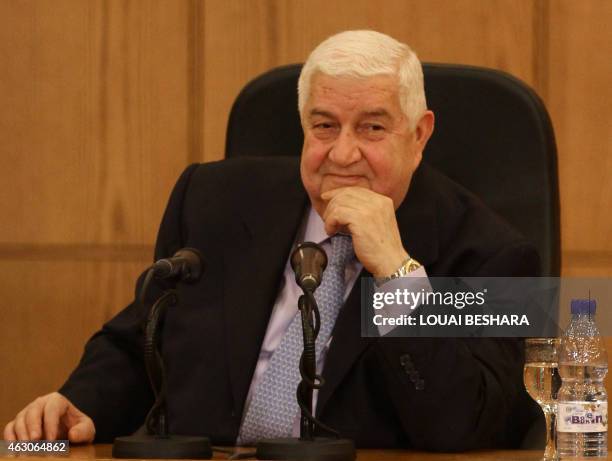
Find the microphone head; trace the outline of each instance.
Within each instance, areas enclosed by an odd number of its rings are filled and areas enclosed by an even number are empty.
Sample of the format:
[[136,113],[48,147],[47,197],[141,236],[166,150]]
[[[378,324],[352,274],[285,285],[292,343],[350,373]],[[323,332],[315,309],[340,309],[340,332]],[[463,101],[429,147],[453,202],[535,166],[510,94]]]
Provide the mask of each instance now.
[[327,257],[325,252],[318,244],[311,242],[304,242],[299,244],[292,254],[291,259],[291,265],[295,273],[296,279],[296,283],[305,291],[314,292],[321,282],[323,272],[327,264]]
[[204,270],[203,258],[198,250],[194,248],[184,248],[179,250],[175,253],[174,258],[179,258],[182,260],[181,269],[181,280],[188,283],[196,282],[201,276]]

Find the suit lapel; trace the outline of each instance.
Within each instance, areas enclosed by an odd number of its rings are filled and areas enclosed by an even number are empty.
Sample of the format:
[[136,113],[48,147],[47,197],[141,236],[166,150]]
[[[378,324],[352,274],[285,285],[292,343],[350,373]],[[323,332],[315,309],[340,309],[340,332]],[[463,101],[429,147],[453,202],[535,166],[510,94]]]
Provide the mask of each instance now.
[[[277,161],[268,159],[275,168],[265,168],[261,172],[265,177],[255,181],[262,183],[263,192],[244,198],[241,216],[234,229],[227,229],[228,243],[224,256],[224,304],[226,336],[228,340],[227,351],[235,414],[240,415],[250,384],[273,305],[279,290],[284,268],[307,203],[305,192],[302,187],[295,159]],[[258,171],[254,169],[250,174],[256,176]]]
[[361,296],[361,278],[368,275],[367,271],[362,271],[353,288],[345,304],[340,311],[332,332],[332,341],[326,357],[322,375],[325,382],[318,395],[316,412],[317,416],[321,414],[325,406],[348,371],[366,347],[372,342],[374,338],[362,338],[360,334],[361,330],[361,314],[360,310]]
[[[332,332],[333,338],[325,362],[323,373],[325,384],[319,392],[317,406],[317,415],[322,414],[325,406],[350,369],[359,357],[368,346],[379,338],[361,338],[361,278],[371,276],[370,272],[363,270],[356,282],[345,304],[339,314]],[[426,268],[437,259],[438,252],[437,231],[435,212],[435,202],[428,187],[427,173],[427,166],[422,164],[415,173],[405,200],[401,204],[396,213],[399,228],[403,243],[410,255],[423,264]]]

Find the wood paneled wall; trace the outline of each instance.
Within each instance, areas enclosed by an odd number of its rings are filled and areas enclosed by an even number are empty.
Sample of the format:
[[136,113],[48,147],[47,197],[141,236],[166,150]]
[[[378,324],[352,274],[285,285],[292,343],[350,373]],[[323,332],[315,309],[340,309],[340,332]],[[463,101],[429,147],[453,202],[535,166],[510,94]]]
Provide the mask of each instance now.
[[169,192],[180,171],[190,162],[218,160],[223,156],[225,126],[231,102],[247,81],[273,66],[303,61],[311,49],[324,38],[343,29],[375,28],[410,44],[423,60],[481,65],[506,70],[532,85],[549,106],[558,141],[562,208],[563,272],[567,275],[612,276],[612,90],[610,86],[612,38],[612,2],[601,0],[381,0],[152,0],[0,0],[0,217],[0,369],[5,383],[0,389],[0,422],[4,422],[35,396],[57,388],[78,360],[84,343],[99,325],[131,300],[134,279],[150,260],[156,231]]

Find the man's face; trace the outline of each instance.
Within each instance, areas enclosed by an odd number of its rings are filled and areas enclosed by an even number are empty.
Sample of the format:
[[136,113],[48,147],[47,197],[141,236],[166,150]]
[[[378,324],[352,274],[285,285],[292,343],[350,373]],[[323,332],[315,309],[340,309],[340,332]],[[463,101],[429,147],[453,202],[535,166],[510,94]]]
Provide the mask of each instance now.
[[399,101],[399,88],[395,77],[383,75],[360,79],[349,77],[333,77],[318,72],[312,77],[310,94],[305,105],[302,116],[302,124],[304,132],[304,142],[301,159],[301,175],[304,186],[316,211],[322,216],[326,205],[320,194],[333,189],[352,186],[366,188],[391,198],[396,209],[404,199],[413,173],[422,158],[422,152],[433,125],[433,114],[428,113],[430,124],[422,128],[422,118],[415,130],[410,131],[408,118],[402,112]]

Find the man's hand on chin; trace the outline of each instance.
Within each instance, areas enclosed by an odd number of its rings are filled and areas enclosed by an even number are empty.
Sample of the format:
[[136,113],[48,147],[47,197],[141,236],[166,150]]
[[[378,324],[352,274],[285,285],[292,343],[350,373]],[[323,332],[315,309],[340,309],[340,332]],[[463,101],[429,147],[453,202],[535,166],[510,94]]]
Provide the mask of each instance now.
[[351,235],[356,256],[366,269],[376,277],[385,277],[396,271],[409,255],[403,247],[396,219],[394,205],[391,198],[361,187],[344,187],[324,192],[321,197],[327,204],[322,218],[325,224],[325,229],[328,234],[332,235],[347,229]]

